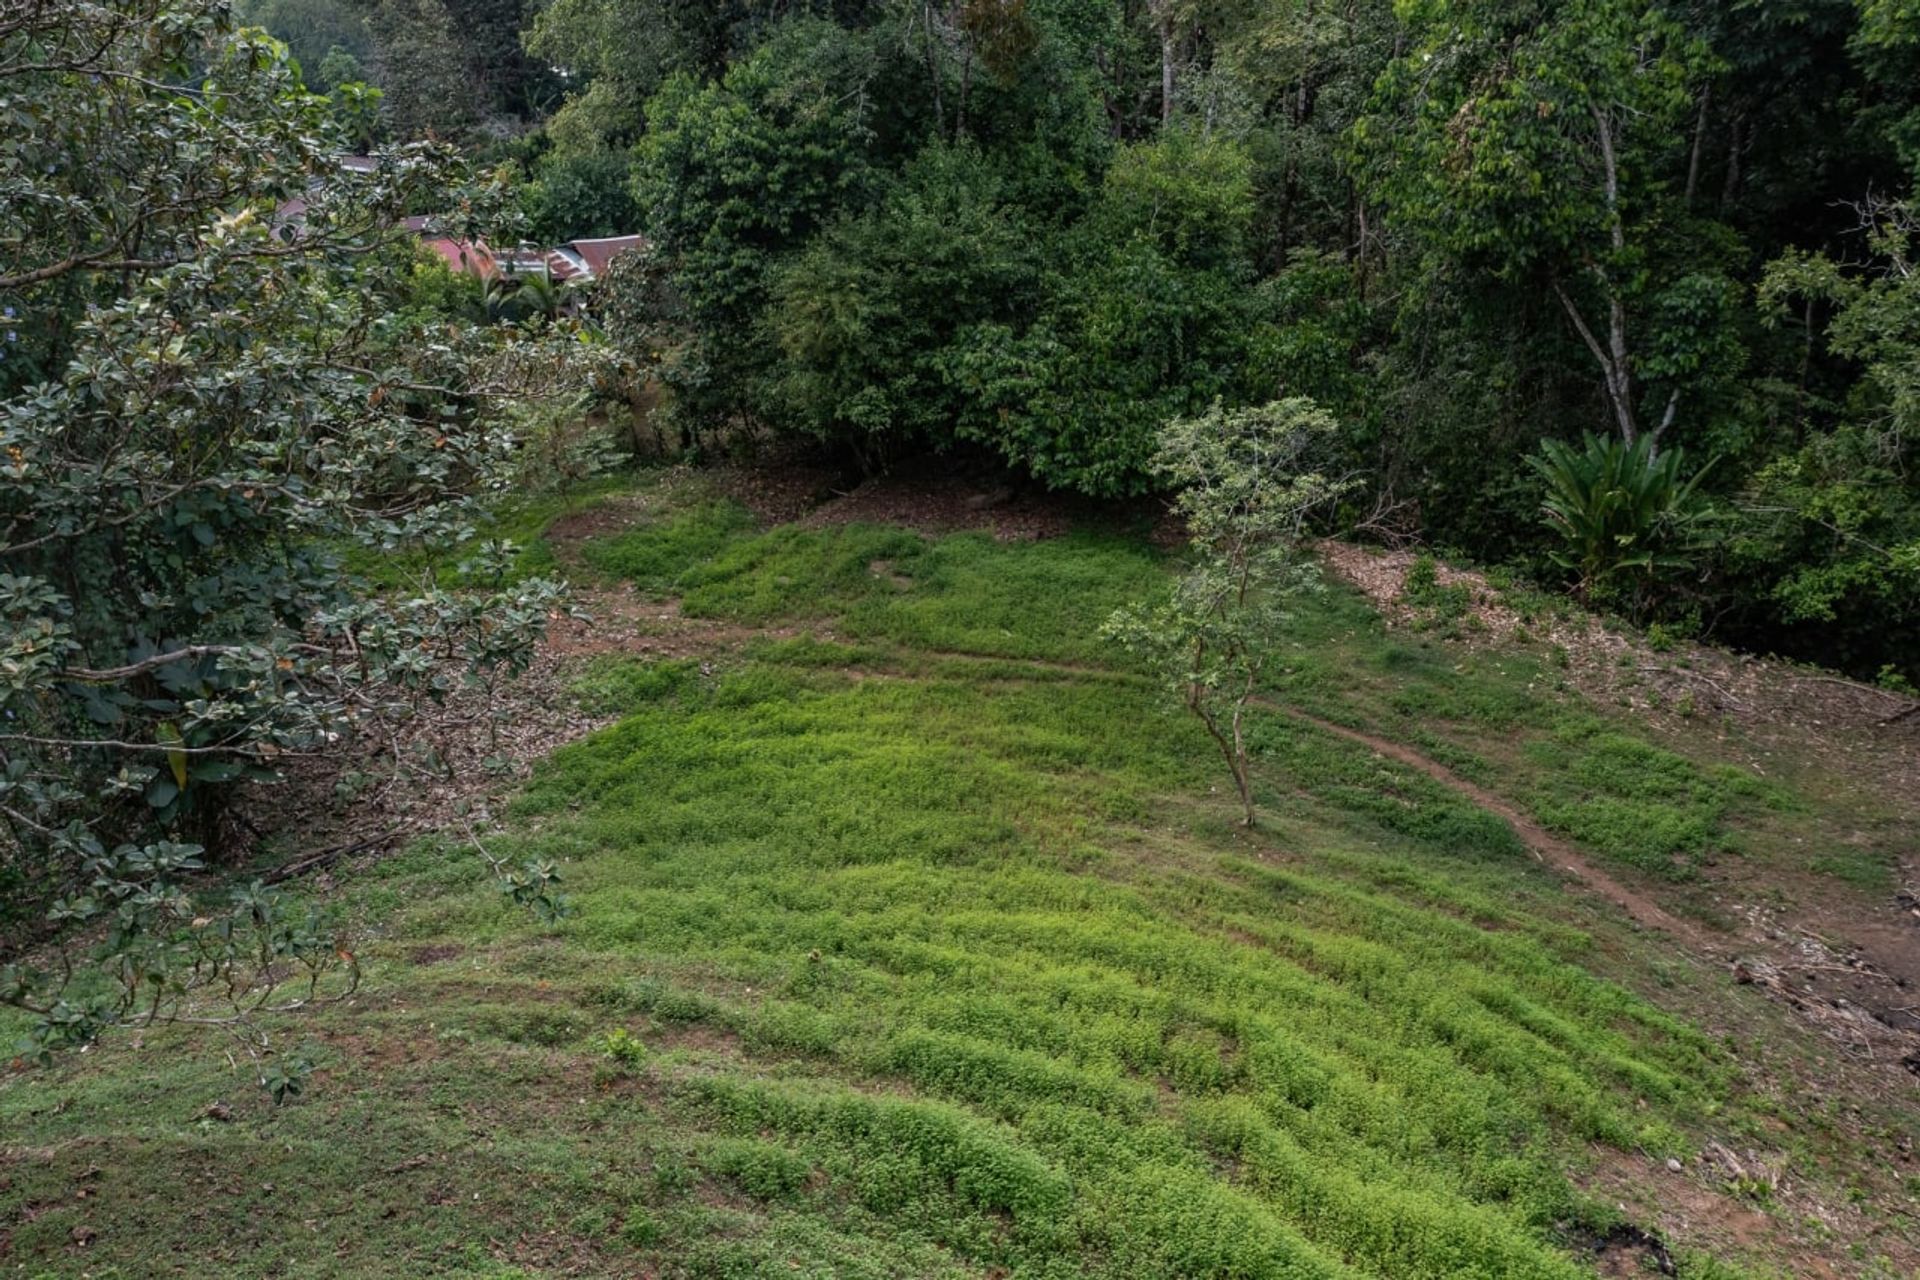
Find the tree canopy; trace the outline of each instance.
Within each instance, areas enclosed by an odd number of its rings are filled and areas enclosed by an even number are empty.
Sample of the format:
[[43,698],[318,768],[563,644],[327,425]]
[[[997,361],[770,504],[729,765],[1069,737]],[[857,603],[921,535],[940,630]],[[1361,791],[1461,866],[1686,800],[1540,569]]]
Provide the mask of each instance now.
[[[1885,228],[1911,225],[1920,49],[1912,7],[1846,0],[1716,6],[1522,0],[1232,4],[1139,0],[931,0],[688,7],[662,0],[563,0],[538,15],[528,41],[572,76],[565,102],[537,135],[533,190],[568,190],[584,226],[627,194],[654,247],[648,349],[672,348],[662,383],[689,439],[720,426],[807,437],[872,470],[915,452],[982,451],[1046,486],[1112,497],[1155,489],[1153,442],[1162,423],[1204,410],[1311,394],[1339,418],[1348,460],[1368,488],[1350,507],[1394,515],[1396,531],[1554,575],[1564,530],[1545,509],[1540,443],[1600,434],[1720,459],[1700,490],[1725,534],[1684,572],[1663,572],[1655,613],[1757,646],[1818,653],[1863,673],[1916,660],[1892,635],[1915,601],[1900,548],[1912,540],[1911,434],[1893,431],[1913,338],[1886,307],[1903,277]],[[1841,619],[1823,602],[1868,581],[1865,607]],[[587,199],[576,176],[592,171],[606,198]]]
[[[443,693],[451,682],[523,668],[557,600],[557,585],[532,579],[466,594],[429,583],[412,592],[367,592],[344,567],[353,548],[390,549],[410,538],[468,539],[472,504],[514,481],[518,443],[502,412],[539,383],[526,374],[539,340],[482,330],[411,309],[419,253],[402,217],[419,206],[442,211],[447,233],[472,238],[503,196],[439,143],[396,146],[363,172],[339,164],[343,141],[328,101],[305,92],[285,47],[209,0],[132,0],[105,7],[60,0],[0,28],[0,88],[15,125],[0,141],[0,294],[7,318],[0,381],[0,709],[0,999],[37,1013],[44,1047],[85,1040],[115,1022],[163,1015],[191,992],[226,991],[236,1016],[273,1002],[290,968],[308,975],[307,1000],[329,974],[350,982],[351,957],[322,925],[257,885],[207,899],[188,890],[195,871],[234,845],[228,796],[238,782],[273,780],[289,760],[334,749],[355,729]],[[97,945],[104,982],[72,984],[73,967],[27,956],[51,925],[62,950]]]

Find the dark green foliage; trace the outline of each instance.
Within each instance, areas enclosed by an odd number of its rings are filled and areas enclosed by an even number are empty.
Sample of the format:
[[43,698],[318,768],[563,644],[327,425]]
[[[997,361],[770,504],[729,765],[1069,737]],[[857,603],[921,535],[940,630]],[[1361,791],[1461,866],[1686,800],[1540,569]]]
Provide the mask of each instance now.
[[951,441],[954,421],[968,405],[950,378],[950,349],[969,328],[1030,304],[1038,287],[1037,245],[1020,209],[1004,199],[1003,182],[974,147],[934,145],[917,156],[876,208],[837,223],[777,269],[768,319],[782,358],[775,379],[791,425],[829,441],[849,441],[871,461]]
[[1153,486],[1150,464],[1160,426],[1222,397],[1243,402],[1252,386],[1249,347],[1258,328],[1257,298],[1247,290],[1243,248],[1251,200],[1245,156],[1232,144],[1198,142],[1177,134],[1119,150],[1084,220],[1056,237],[1037,312],[1027,321],[983,323],[968,332],[944,362],[964,396],[955,434],[993,448],[1049,486],[1108,496],[1144,492]]
[[[1153,434],[1164,419],[1254,387],[1249,345],[1257,325],[1247,283],[1252,194],[1249,159],[1237,142],[1184,131],[1112,150],[1092,127],[1084,83],[1059,99],[992,78],[964,87],[972,127],[957,138],[902,136],[925,116],[887,117],[869,104],[883,94],[898,103],[914,67],[884,38],[796,21],[702,88],[685,76],[669,80],[650,103],[638,179],[648,229],[671,265],[674,316],[687,326],[695,373],[670,378],[678,409],[711,419],[737,414],[842,445],[869,469],[909,450],[979,444],[1051,486],[1110,495],[1143,490]],[[939,101],[913,104],[943,121],[963,87],[942,80]],[[1041,41],[1011,59],[1041,59],[1055,75],[1061,46]],[[1007,36],[969,26],[984,43]]]
[[1632,443],[1588,433],[1579,449],[1560,441],[1543,441],[1541,455],[1529,460],[1548,488],[1543,506],[1544,516],[1564,542],[1550,554],[1555,563],[1576,573],[1579,595],[1593,602],[1620,602],[1640,611],[1656,587],[1693,567],[1707,540],[1705,504],[1696,490],[1712,465],[1688,471],[1683,450],[1676,448],[1656,454],[1650,437]]
[[[1912,431],[1888,423],[1912,416],[1911,246],[1920,42],[1907,7],[1825,0],[1786,9],[1483,0],[1332,6],[958,0],[887,7],[857,1],[697,6],[674,0],[561,0],[540,13],[532,45],[579,76],[540,144],[555,147],[529,198],[550,228],[584,222],[623,156],[637,155],[638,217],[658,244],[643,276],[611,290],[612,340],[688,448],[742,426],[810,437],[870,473],[927,450],[981,453],[1048,487],[1112,497],[1151,491],[1151,440],[1161,424],[1221,401],[1230,408],[1307,394],[1340,418],[1347,471],[1364,481],[1337,518],[1392,538],[1415,535],[1486,561],[1546,568],[1558,535],[1538,523],[1539,481],[1525,458],[1593,431],[1723,459],[1696,491],[1737,529],[1713,555],[1624,602],[1677,623],[1706,620],[1742,641],[1913,674]],[[1837,649],[1820,638],[1841,592],[1866,595]],[[546,216],[575,187],[581,216]]]
[[870,42],[823,23],[798,22],[782,27],[779,36],[729,68],[722,80],[704,85],[684,73],[670,78],[648,104],[649,129],[639,148],[634,186],[648,235],[672,261],[676,297],[693,329],[702,372],[683,386],[691,408],[709,416],[754,410],[772,356],[755,333],[777,260],[826,225],[835,213],[864,204],[871,185],[867,148],[873,108],[867,86],[874,72]]
[[549,245],[575,239],[632,235],[641,224],[639,206],[632,193],[632,161],[625,153],[604,148],[582,152],[564,151],[543,157],[523,195],[530,235],[540,244]]
[[359,74],[333,76],[326,69],[330,62],[335,72],[364,68],[372,59],[374,45],[363,8],[346,0],[248,0],[235,6],[238,20],[264,28],[287,45],[290,56],[301,66],[305,84],[316,92],[329,93],[342,81],[364,78]]
[[[344,84],[365,80],[381,91],[378,107],[404,140],[461,135],[485,118],[525,120],[558,103],[558,86],[545,65],[533,59],[521,45],[520,31],[533,17],[525,0],[250,0],[236,6],[238,19],[261,27],[287,44],[310,90],[335,95]],[[363,154],[378,133],[369,129],[352,139]]]
[[475,94],[453,16],[443,0],[380,0],[367,19],[377,45],[373,63],[377,81],[387,93],[384,105],[394,131],[403,138],[447,138],[463,134],[476,123],[481,104]]
[[[292,758],[335,755],[355,731],[468,685],[482,696],[525,669],[561,595],[559,584],[512,572],[513,547],[471,540],[474,501],[513,482],[517,388],[475,394],[503,339],[433,313],[401,216],[420,203],[441,210],[450,233],[473,236],[500,196],[436,144],[396,147],[368,171],[341,171],[341,137],[327,100],[305,92],[282,46],[203,0],[135,0],[119,5],[45,4],[0,30],[0,85],[19,125],[0,140],[0,282],[8,356],[21,330],[33,335],[28,355],[0,364],[0,1003],[32,1013],[28,1052],[38,1057],[134,1022],[147,1027],[177,1016],[231,1028],[256,1062],[273,1048],[246,1028],[254,1012],[348,996],[359,974],[338,923],[264,885],[209,882],[209,864],[238,854],[246,830],[232,803],[241,784],[277,781]],[[376,595],[342,568],[345,547],[373,555],[421,540],[465,549],[464,591],[423,576],[410,592]],[[557,911],[551,869],[533,863],[502,874],[515,901]],[[279,1101],[295,1097],[307,1072],[289,1061],[258,1076]],[[569,336],[535,357],[565,369],[574,350]],[[87,73],[50,51],[86,48]],[[297,232],[279,212],[295,196],[302,205]]]

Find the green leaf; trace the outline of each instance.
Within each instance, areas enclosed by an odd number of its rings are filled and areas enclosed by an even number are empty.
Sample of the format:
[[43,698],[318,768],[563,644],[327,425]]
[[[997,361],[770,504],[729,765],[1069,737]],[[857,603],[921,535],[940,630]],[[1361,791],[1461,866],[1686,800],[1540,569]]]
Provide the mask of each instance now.
[[179,789],[184,789],[188,781],[188,755],[184,748],[184,740],[177,726],[171,721],[164,721],[156,726],[156,737],[159,742],[170,744],[167,757],[174,781]]

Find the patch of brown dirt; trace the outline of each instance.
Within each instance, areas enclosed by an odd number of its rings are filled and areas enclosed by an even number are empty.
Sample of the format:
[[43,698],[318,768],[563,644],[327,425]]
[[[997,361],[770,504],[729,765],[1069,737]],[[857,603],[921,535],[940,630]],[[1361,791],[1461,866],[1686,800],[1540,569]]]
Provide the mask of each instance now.
[[1677,1273],[1677,1266],[1666,1244],[1655,1234],[1630,1224],[1620,1224],[1601,1232],[1574,1232],[1572,1240],[1575,1253],[1591,1253],[1596,1274],[1610,1279],[1630,1280],[1654,1274],[1673,1275]]
[[1166,542],[1169,529],[1164,501],[1151,499],[1120,506],[1037,489],[1030,483],[991,466],[929,458],[908,462],[865,480],[852,480],[830,468],[803,460],[768,466],[726,468],[709,473],[717,487],[768,523],[792,523],[815,528],[860,523],[896,526],[930,534],[975,531],[988,533],[999,541],[1034,541],[1062,536],[1078,526],[1136,523],[1143,518],[1153,522],[1156,541]]
[[[683,615],[678,599],[652,599],[634,590],[630,583],[608,588],[575,588],[575,601],[584,616],[556,618],[550,629],[545,650],[561,663],[608,654],[654,659],[699,656],[734,650],[757,639],[790,637],[798,633],[791,627],[751,627]],[[821,632],[822,638],[831,639],[831,632]]]
[[646,518],[648,509],[644,499],[637,495],[621,495],[578,511],[561,516],[549,525],[542,536],[554,550],[557,558],[570,561],[579,547],[588,541],[615,536],[639,524]]
[[919,468],[873,478],[813,509],[796,522],[808,528],[860,523],[897,526],[930,533],[984,530],[1000,541],[1032,541],[1062,536],[1073,528],[1074,516],[1060,500],[1020,492],[991,480],[981,481],[956,473],[942,475]]
[[[1838,1280],[1842,1276],[1872,1274],[1919,1274],[1920,1258],[1911,1245],[1852,1203],[1832,1203],[1779,1169],[1785,1161],[1753,1152],[1738,1154],[1715,1142],[1701,1156],[1677,1169],[1643,1155],[1595,1147],[1593,1169],[1574,1176],[1585,1191],[1608,1200],[1650,1237],[1718,1255],[1780,1267],[1799,1280]],[[1866,1257],[1879,1253],[1894,1265],[1894,1271],[1840,1270],[1834,1242],[1863,1246]],[[1741,1195],[1742,1187],[1748,1193],[1765,1192],[1774,1212],[1763,1212]],[[1641,1275],[1632,1269],[1607,1271],[1603,1248],[1601,1275]],[[1638,1261],[1629,1249],[1622,1260]]]
[[649,1049],[662,1051],[687,1050],[703,1054],[736,1057],[745,1057],[742,1037],[733,1029],[707,1021],[693,1022],[657,1022],[640,1034]]
[[554,520],[541,534],[559,562],[568,569],[579,568],[579,548],[589,541],[616,536],[680,505],[690,493],[704,493],[709,488],[703,475],[684,465],[662,470],[644,492],[613,493]]
[[[543,646],[526,672],[489,693],[481,687],[456,684],[439,703],[423,696],[404,719],[374,722],[349,753],[297,761],[279,784],[258,789],[246,799],[247,820],[256,830],[298,835],[300,853],[288,862],[325,890],[336,867],[363,867],[418,835],[435,831],[460,832],[466,812],[481,813],[525,784],[535,764],[560,747],[609,722],[609,717],[587,714],[570,693],[571,666],[562,650],[551,642]],[[324,855],[341,849],[345,856],[311,859],[316,848]]]
[[762,524],[775,525],[793,522],[841,495],[848,487],[839,470],[802,458],[788,458],[775,465],[735,466],[718,467],[704,473],[719,492],[743,505]]

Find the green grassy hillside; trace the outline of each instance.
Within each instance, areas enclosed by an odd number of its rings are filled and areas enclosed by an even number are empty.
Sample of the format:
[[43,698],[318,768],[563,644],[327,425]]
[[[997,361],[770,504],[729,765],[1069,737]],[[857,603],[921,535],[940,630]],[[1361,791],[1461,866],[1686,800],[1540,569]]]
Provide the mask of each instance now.
[[[371,934],[366,989],[350,1004],[274,1028],[321,1063],[308,1095],[275,1109],[213,1036],[160,1029],[0,1083],[0,1268],[29,1275],[907,1277],[1579,1277],[1619,1211],[1578,1187],[1598,1151],[1687,1156],[1708,1134],[1756,1123],[1735,1053],[1644,993],[1715,999],[1726,984],[1553,877],[1504,823],[1433,780],[1275,710],[1258,713],[1262,829],[1240,831],[1209,743],[1094,634],[1108,610],[1159,582],[1160,553],[1114,534],[1017,544],[862,527],[760,531],[726,503],[695,503],[583,550],[588,565],[759,636],[708,655],[650,662],[605,655],[580,674],[579,696],[620,720],[547,761],[489,847],[560,862],[574,914],[549,927],[502,901],[462,838],[426,841],[338,885],[342,908]],[[1738,855],[1743,823],[1792,820],[1805,803],[1789,789],[1674,753],[1552,688],[1550,665],[1389,636],[1358,598],[1334,587],[1308,605],[1272,695],[1344,724],[1424,727],[1426,748],[1460,774],[1500,786],[1602,863],[1684,882],[1699,859]],[[1685,1276],[1736,1274],[1698,1252],[1680,1259]]]

